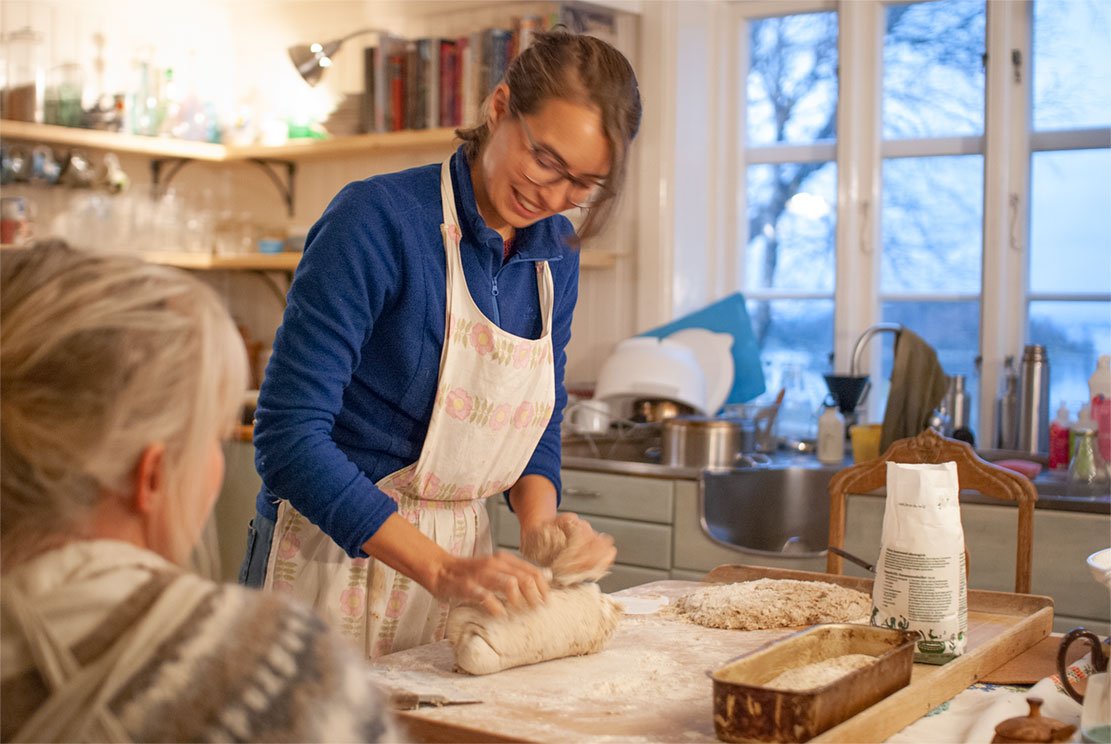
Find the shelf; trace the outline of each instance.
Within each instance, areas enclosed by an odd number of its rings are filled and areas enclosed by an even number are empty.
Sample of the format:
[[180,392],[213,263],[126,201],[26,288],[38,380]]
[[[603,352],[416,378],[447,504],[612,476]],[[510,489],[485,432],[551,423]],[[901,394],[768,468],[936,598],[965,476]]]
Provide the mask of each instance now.
[[301,252],[287,252],[271,254],[263,253],[255,253],[236,255],[216,255],[205,253],[168,252],[142,252],[137,254],[147,262],[194,270],[213,270],[294,271],[302,256]]
[[301,139],[274,146],[230,146],[160,137],[153,137],[6,120],[0,122],[0,138],[49,144],[108,150],[118,153],[148,156],[154,158],[172,158],[221,163],[260,160],[304,160],[354,154],[368,154],[378,150],[396,151],[451,146],[454,140],[454,130],[450,128],[415,130],[336,137],[322,140]]

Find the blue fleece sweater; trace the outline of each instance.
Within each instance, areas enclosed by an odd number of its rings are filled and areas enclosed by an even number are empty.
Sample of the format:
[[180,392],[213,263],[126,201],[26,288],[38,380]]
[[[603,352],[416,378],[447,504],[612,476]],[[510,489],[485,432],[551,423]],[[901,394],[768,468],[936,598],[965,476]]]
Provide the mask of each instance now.
[[[286,499],[353,557],[366,557],[361,547],[396,509],[395,503],[374,482],[418,459],[434,405],[446,314],[446,265],[441,233],[440,165],[436,164],[374,177],[344,186],[309,232],[305,252],[294,277],[260,393],[255,424],[256,467],[264,483],[256,501],[259,512],[275,519],[278,499]],[[566,243],[573,227],[563,216],[550,217],[516,233],[513,256],[503,263],[503,240],[478,214],[467,159],[459,150],[452,156],[451,170],[462,234],[461,259],[469,290],[478,307],[494,324],[518,336],[537,339],[543,330],[533,261],[549,260],[555,288],[552,333],[556,398],[553,418],[523,473],[548,477],[559,493],[561,456],[559,430],[566,395],[563,380],[572,314],[578,291],[578,252]]]

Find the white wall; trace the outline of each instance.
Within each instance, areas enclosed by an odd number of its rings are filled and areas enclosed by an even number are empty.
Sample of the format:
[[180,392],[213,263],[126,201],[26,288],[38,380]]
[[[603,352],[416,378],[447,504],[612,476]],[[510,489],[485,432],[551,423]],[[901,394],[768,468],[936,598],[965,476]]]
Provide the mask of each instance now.
[[[285,50],[291,44],[335,38],[370,25],[409,35],[470,32],[521,14],[552,7],[548,3],[409,0],[401,3],[360,0],[153,0],[5,0],[0,5],[0,32],[30,25],[44,34],[44,53],[51,66],[71,61],[83,65],[91,90],[122,91],[133,89],[138,59],[173,68],[179,81],[193,81],[204,96],[227,108],[251,105],[256,117],[314,115],[321,118],[349,92],[361,89],[360,40],[354,39],[338,53],[336,63],[314,90],[304,84],[289,62]],[[674,313],[672,278],[673,233],[674,87],[675,20],[682,8],[711,6],[709,2],[632,2],[643,14],[620,17],[622,47],[636,67],[646,110],[626,197],[612,229],[585,248],[617,252],[615,267],[584,270],[568,362],[568,381],[591,381],[616,341],[670,319]],[[277,191],[263,172],[250,164],[216,165],[191,162],[171,184],[179,196],[193,204],[250,213],[257,222],[302,229],[311,225],[343,184],[370,175],[442,159],[450,150],[434,148],[422,151],[305,162],[298,165],[296,211],[288,216]],[[281,316],[269,289],[254,276],[212,276],[252,334],[268,341]],[[150,183],[148,159],[125,156],[123,164],[140,194]],[[685,307],[712,293],[684,276],[680,293]],[[706,266],[694,254],[702,249],[703,237],[686,236],[682,248],[691,268]],[[57,192],[38,195],[43,205],[67,198]],[[704,191],[684,193],[685,202],[702,203]],[[691,108],[686,126],[696,128],[700,113]],[[701,149],[697,156],[705,169],[714,155]],[[704,219],[687,214],[681,222],[685,228]]]

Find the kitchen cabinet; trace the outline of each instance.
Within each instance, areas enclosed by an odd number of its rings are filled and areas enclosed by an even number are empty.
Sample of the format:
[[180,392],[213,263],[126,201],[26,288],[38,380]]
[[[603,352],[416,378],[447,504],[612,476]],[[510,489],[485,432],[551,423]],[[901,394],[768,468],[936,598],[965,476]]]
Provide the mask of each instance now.
[[[603,590],[609,592],[647,582],[670,578],[673,545],[672,520],[674,497],[674,480],[646,478],[564,469],[561,474],[564,483],[560,510],[577,513],[587,519],[596,530],[613,536],[618,552],[618,558],[610,573],[599,582]],[[495,497],[490,500],[496,515],[492,521],[493,542],[500,548],[515,549],[519,547],[519,525],[503,499]]]
[[[721,564],[742,564],[801,570],[824,571],[825,558],[781,558],[740,551],[715,542],[701,530],[698,500],[698,482],[693,480],[646,477],[564,469],[561,511],[575,512],[588,520],[597,531],[612,534],[618,549],[617,564],[600,583],[604,591],[614,591],[649,581],[669,578],[698,580],[708,571]],[[494,544],[500,548],[515,549],[519,546],[519,525],[501,497],[489,500]]]
[[798,570],[825,572],[825,558],[781,557],[750,552],[724,545],[711,539],[701,527],[701,512],[698,496],[699,482],[691,480],[675,481],[675,506],[674,529],[675,550],[673,570],[673,578],[690,578],[703,575],[717,566],[724,564],[738,564]]
[[[1089,554],[1108,547],[1111,536],[1111,514],[1036,508],[1034,514],[1034,537],[1031,593],[1054,598],[1054,630],[1061,633],[1081,624],[1104,636],[1111,631],[1111,610],[1107,589],[1094,581],[1085,562]],[[969,588],[1011,592],[1014,587],[1014,565],[1016,549],[1017,511],[1014,506],[962,503],[961,516],[970,562]],[[852,495],[846,501],[846,550],[871,562],[876,560],[881,537],[885,498],[874,495]],[[866,576],[862,569],[846,563],[845,573]]]

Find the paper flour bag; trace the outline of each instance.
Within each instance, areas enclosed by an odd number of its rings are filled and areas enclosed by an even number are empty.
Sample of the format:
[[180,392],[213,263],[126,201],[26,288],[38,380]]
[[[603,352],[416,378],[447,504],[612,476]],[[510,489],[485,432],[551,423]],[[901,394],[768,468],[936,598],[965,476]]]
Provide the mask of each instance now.
[[916,648],[915,661],[942,664],[965,652],[967,630],[967,592],[963,536],[958,499],[959,488],[955,463],[925,464],[907,464],[888,462],[887,467],[887,487],[881,546],[874,585],[871,621],[873,625],[915,631],[921,636]]

